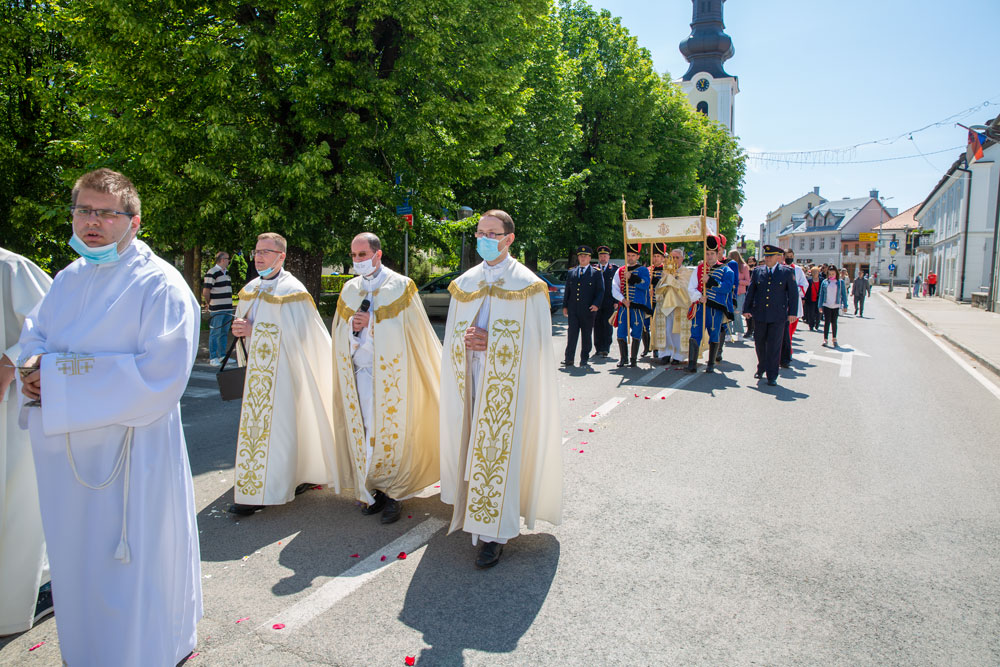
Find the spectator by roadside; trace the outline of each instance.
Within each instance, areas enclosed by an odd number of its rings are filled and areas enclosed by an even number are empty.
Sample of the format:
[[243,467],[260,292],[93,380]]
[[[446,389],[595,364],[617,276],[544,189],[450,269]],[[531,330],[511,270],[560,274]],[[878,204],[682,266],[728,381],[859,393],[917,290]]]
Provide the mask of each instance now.
[[233,315],[232,288],[228,269],[231,258],[227,252],[221,251],[216,254],[216,263],[205,275],[203,280],[202,301],[210,316],[209,349],[210,365],[220,366],[226,351]]

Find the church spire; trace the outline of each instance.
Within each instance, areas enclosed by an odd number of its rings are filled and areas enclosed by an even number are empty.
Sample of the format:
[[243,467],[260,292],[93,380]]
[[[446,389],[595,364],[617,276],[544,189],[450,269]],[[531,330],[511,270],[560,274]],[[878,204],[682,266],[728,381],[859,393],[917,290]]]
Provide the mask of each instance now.
[[726,0],[692,0],[693,8],[693,17],[690,25],[692,30],[690,36],[679,44],[680,51],[690,65],[682,80],[689,81],[700,72],[707,73],[716,78],[729,78],[723,67],[723,63],[734,55],[732,40],[724,31],[723,14],[723,4]]

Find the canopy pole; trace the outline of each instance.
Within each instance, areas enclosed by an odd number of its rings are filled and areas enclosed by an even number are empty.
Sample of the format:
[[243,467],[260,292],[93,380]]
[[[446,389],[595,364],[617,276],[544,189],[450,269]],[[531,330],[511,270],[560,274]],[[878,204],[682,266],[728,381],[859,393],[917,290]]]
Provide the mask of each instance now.
[[626,309],[626,327],[627,339],[631,342],[631,334],[630,301],[628,290],[628,263],[627,256],[628,252],[627,229],[627,224],[626,201],[623,193],[622,195],[623,240],[624,248],[624,261],[623,274],[624,278],[623,293],[627,302]]

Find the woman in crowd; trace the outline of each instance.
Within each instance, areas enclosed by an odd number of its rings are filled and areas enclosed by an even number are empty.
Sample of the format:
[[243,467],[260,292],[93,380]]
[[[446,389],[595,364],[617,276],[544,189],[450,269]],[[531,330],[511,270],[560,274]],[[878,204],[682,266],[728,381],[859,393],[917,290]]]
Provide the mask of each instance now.
[[736,293],[734,312],[738,314],[735,318],[733,325],[734,330],[737,335],[737,341],[742,341],[745,335],[744,324],[744,319],[742,316],[742,310],[745,298],[747,288],[750,283],[750,267],[743,259],[739,251],[734,249],[729,254],[729,260],[735,261],[738,266]]
[[847,305],[847,293],[845,281],[839,279],[839,273],[836,266],[830,266],[828,272],[828,278],[819,286],[819,302],[824,312],[824,338],[823,345],[827,346],[831,325],[833,332],[833,346],[838,347],[837,335],[839,313],[841,309],[846,311]]
[[804,301],[804,313],[805,319],[810,331],[816,331],[819,327],[819,288],[822,282],[820,275],[820,267],[815,265],[811,267],[808,276],[809,284],[806,290]]

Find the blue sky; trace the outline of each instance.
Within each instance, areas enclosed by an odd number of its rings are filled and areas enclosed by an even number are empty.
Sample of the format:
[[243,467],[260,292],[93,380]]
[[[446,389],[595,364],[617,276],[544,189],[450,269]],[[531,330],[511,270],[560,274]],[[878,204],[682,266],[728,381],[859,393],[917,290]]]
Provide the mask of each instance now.
[[[738,77],[741,91],[735,102],[735,133],[747,152],[801,151],[843,147],[903,135],[895,141],[860,147],[841,159],[874,160],[903,156],[915,158],[878,163],[811,166],[751,163],[746,178],[743,233],[755,239],[767,212],[819,186],[827,200],[866,196],[871,189],[878,189],[887,207],[903,210],[924,200],[960,151],[927,154],[966,144],[966,131],[953,125],[981,123],[1000,114],[1000,46],[993,36],[1000,27],[1000,0],[798,0],[726,0],[725,7],[726,31],[734,41],[735,56],[724,65],[729,73]],[[609,9],[651,53],[656,69],[678,79],[688,67],[677,46],[690,32],[692,0],[591,0],[595,7]],[[943,125],[907,134],[956,115]],[[989,105],[969,113],[960,113],[989,101]]]

